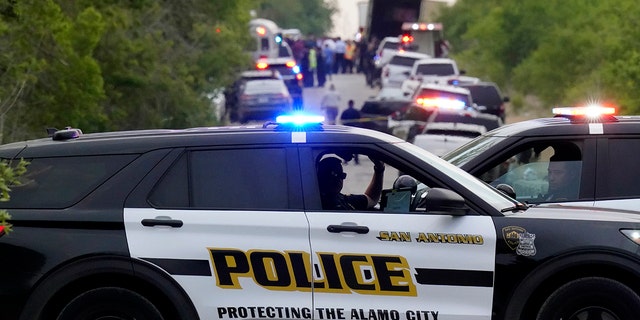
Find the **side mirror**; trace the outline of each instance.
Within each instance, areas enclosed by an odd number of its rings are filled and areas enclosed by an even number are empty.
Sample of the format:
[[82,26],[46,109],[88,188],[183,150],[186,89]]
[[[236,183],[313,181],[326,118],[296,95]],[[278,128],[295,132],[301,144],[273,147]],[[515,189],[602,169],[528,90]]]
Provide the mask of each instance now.
[[496,187],[496,189],[510,197],[515,199],[516,197],[516,193],[514,189],[510,185],[506,184],[498,184]]
[[464,216],[468,211],[464,198],[455,192],[447,189],[439,188],[432,188],[430,189],[426,189],[425,194],[419,196],[424,199],[425,207],[427,213],[436,214],[445,214],[457,216]]

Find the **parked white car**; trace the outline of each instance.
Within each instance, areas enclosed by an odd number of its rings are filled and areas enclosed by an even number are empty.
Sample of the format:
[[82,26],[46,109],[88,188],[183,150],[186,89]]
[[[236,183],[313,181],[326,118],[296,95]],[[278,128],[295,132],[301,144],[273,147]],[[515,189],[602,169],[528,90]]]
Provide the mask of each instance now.
[[387,64],[383,66],[381,76],[382,87],[402,87],[403,82],[407,79],[410,72],[415,62],[422,59],[430,58],[429,55],[422,53],[406,51],[397,51],[391,58]]
[[390,60],[394,53],[398,52],[400,45],[400,41],[398,37],[387,37],[383,38],[378,47],[376,51],[376,55],[375,59],[376,67],[380,68],[384,65]]
[[480,82],[479,78],[464,76],[465,71],[459,69],[455,60],[447,58],[429,58],[416,61],[412,67],[406,74],[407,78],[401,86],[404,92],[413,92],[422,84],[449,84],[451,80],[456,80],[468,83]]

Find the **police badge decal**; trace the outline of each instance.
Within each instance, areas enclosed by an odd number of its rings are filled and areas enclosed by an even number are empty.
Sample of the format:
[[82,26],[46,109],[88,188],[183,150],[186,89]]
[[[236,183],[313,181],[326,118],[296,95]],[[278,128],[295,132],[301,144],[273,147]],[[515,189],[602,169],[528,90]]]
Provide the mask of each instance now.
[[524,228],[517,226],[507,226],[502,229],[502,232],[504,240],[507,245],[511,250],[515,250],[517,255],[527,256],[531,256],[535,255],[537,251],[534,244],[535,238],[535,234],[527,232]]

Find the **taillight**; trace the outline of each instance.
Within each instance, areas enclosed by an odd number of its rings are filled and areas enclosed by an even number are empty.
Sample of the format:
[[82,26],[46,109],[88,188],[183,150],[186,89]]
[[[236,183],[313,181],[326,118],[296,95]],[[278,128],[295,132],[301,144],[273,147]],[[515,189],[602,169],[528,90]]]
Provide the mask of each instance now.
[[268,67],[268,63],[264,62],[259,62],[256,64],[256,68],[260,70],[263,70],[267,68]]
[[287,67],[292,68],[296,65],[295,61],[287,61],[286,64]]
[[297,75],[296,73],[296,78],[297,80],[301,80],[303,79],[303,75],[302,73],[298,73]]

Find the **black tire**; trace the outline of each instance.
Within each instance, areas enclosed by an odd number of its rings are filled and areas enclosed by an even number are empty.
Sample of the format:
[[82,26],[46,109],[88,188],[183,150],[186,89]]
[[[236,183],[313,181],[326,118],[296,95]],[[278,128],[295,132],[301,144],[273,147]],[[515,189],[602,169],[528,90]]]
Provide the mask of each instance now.
[[148,299],[137,293],[127,289],[112,287],[95,288],[76,297],[65,306],[57,318],[57,320],[162,320],[163,318],[161,314],[158,310]]
[[536,320],[637,320],[640,313],[640,298],[633,290],[621,283],[611,279],[596,277],[591,277],[572,281],[557,289],[543,304],[537,316]]

